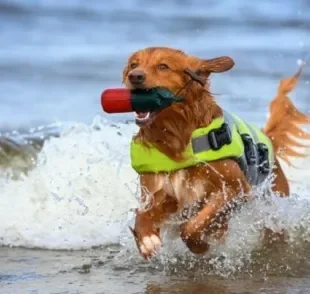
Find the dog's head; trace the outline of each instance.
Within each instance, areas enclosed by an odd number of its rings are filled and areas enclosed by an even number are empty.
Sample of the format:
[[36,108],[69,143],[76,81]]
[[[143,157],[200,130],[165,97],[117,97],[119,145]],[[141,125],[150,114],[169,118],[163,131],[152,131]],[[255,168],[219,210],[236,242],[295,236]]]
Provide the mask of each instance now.
[[[206,83],[208,78],[211,73],[220,73],[230,70],[234,65],[234,61],[229,57],[221,57],[205,60],[192,56],[187,55],[180,50],[164,47],[150,47],[138,51],[131,55],[123,72],[123,82],[128,89],[148,89],[156,87],[164,88],[177,95],[182,96],[185,100],[190,98],[186,95],[190,86],[192,92],[199,89],[203,88],[203,83]],[[154,115],[149,113],[136,114],[136,122],[140,124],[148,122]],[[199,82],[188,83],[193,79]]]

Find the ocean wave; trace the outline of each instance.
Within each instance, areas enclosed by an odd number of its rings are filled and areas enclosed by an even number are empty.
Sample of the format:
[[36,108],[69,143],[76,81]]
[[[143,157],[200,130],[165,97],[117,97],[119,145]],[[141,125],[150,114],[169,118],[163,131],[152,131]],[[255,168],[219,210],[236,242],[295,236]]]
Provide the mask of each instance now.
[[123,221],[126,221],[128,212],[133,204],[134,199],[132,195],[135,185],[131,182],[136,178],[134,173],[128,166],[128,141],[125,135],[132,126],[125,124],[111,126],[111,123],[101,124],[95,123],[91,126],[77,124],[69,126],[63,126],[60,137],[52,137],[45,141],[41,150],[38,154],[36,168],[29,171],[27,175],[23,175],[17,180],[5,178],[0,179],[1,196],[0,201],[2,223],[0,227],[0,245],[36,247],[51,249],[78,249],[118,242]]

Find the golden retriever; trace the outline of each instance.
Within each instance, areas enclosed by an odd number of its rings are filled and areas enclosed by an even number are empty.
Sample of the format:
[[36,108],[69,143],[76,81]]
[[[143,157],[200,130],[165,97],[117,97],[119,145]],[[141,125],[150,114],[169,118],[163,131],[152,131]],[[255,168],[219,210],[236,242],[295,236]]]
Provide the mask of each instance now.
[[[249,181],[237,160],[229,157],[219,159],[167,172],[158,172],[146,171],[139,174],[141,189],[141,202],[146,205],[136,210],[135,224],[133,231],[139,252],[147,260],[153,256],[162,245],[160,230],[166,220],[189,207],[197,207],[195,213],[184,217],[184,221],[180,226],[180,236],[190,251],[197,254],[206,252],[209,248],[208,237],[212,235],[218,238],[223,237],[228,227],[228,204],[239,198],[247,200],[253,186]],[[234,65],[233,59],[225,56],[212,59],[201,59],[197,57],[185,54],[183,51],[165,47],[150,47],[138,51],[131,55],[123,72],[123,82],[127,89],[149,89],[158,87],[166,89],[178,96],[184,97],[184,102],[174,103],[168,107],[157,112],[145,114],[136,114],[137,122],[139,126],[139,133],[132,139],[147,148],[155,148],[170,159],[178,163],[186,160],[184,153],[192,141],[192,135],[195,130],[209,125],[216,119],[224,116],[224,110],[219,106],[209,90],[209,75],[215,73],[222,73],[231,69]],[[302,152],[298,152],[293,148],[302,146],[297,140],[310,139],[310,134],[301,129],[300,125],[310,123],[310,117],[297,110],[287,95],[295,86],[301,72],[301,68],[294,76],[281,81],[279,86],[277,95],[270,104],[270,116],[265,126],[261,131],[269,138],[273,147],[274,163],[271,169],[274,175],[272,190],[282,196],[289,196],[289,185],[278,160],[281,159],[289,163],[291,157],[302,157],[307,156]]]

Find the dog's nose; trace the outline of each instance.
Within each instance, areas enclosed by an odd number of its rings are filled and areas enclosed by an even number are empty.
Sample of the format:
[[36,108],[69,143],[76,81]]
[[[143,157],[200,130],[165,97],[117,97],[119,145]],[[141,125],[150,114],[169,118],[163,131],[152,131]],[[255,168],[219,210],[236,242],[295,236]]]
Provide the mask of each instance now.
[[135,70],[131,72],[128,77],[130,82],[131,82],[131,83],[136,85],[141,84],[145,81],[146,75],[144,71],[140,70]]

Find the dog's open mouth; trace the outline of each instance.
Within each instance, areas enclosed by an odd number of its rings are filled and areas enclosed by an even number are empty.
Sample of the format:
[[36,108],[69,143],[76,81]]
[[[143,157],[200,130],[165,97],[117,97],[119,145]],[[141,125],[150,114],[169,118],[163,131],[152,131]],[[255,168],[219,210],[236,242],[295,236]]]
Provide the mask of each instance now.
[[149,122],[152,116],[152,113],[150,112],[135,112],[135,117],[136,123],[140,125]]

